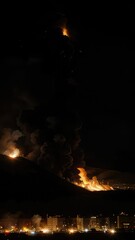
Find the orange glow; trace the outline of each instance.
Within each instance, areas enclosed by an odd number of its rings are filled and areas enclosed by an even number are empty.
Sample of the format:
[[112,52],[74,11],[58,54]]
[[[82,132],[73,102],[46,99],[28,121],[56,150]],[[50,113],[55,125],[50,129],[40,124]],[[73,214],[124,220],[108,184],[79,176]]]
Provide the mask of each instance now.
[[6,234],[10,233],[10,230],[6,229],[5,232]]
[[43,228],[40,230],[44,233],[49,233],[50,232],[48,228]]
[[27,232],[31,230],[28,229],[30,228],[24,227],[22,229],[23,232]]
[[69,229],[68,230],[69,234],[72,234],[76,232],[78,230],[71,228]]
[[115,229],[111,229],[108,231],[112,234],[115,234],[116,233]]
[[11,158],[15,158],[19,156],[20,154],[20,152],[18,148],[13,147],[9,149],[4,152],[4,154],[10,157]]
[[81,187],[86,189],[90,191],[104,191],[113,190],[113,188],[111,186],[102,184],[98,181],[96,176],[92,177],[92,179],[89,179],[86,172],[84,168],[77,168],[79,171],[80,181],[81,181],[80,183],[74,182],[74,184]]
[[63,36],[65,36],[69,37],[69,33],[67,28],[65,26],[64,28],[63,26],[62,31]]

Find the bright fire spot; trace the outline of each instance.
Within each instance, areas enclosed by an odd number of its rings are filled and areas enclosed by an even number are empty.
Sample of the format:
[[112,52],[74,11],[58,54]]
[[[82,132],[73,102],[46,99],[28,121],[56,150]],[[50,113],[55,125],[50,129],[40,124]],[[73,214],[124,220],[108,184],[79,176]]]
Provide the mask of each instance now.
[[11,158],[15,158],[19,156],[20,154],[20,152],[18,148],[13,148],[8,150],[7,150],[3,153],[6,155],[10,157]]
[[69,33],[67,28],[63,27],[62,29],[62,33],[64,37],[65,36],[69,37]]
[[80,183],[76,182],[74,182],[74,184],[81,187],[86,189],[90,191],[104,191],[113,190],[113,188],[111,186],[99,183],[99,181],[98,181],[96,176],[92,177],[92,179],[89,179],[86,172],[84,168],[76,168],[78,169],[80,173],[78,174],[80,177],[80,181],[81,181]]

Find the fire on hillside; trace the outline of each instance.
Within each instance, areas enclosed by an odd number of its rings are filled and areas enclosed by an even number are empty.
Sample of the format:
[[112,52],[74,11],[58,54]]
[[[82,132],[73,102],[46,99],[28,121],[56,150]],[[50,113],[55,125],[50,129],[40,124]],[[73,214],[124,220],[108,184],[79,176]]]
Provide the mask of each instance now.
[[113,190],[113,187],[109,186],[111,185],[106,185],[99,182],[96,176],[92,177],[92,179],[89,179],[88,175],[87,177],[87,173],[84,168],[76,168],[79,170],[79,174],[78,174],[80,177],[80,182],[73,182],[74,184],[78,186],[86,189],[90,191],[106,191]]

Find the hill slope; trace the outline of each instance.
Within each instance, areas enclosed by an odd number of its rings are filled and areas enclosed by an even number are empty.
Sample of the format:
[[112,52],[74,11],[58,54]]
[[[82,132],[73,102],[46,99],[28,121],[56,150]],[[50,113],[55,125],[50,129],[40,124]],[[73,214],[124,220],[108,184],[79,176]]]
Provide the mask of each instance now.
[[7,212],[12,212],[21,211],[28,215],[39,213],[40,214],[50,213],[51,214],[63,214],[72,215],[77,213],[86,215],[92,213],[104,212],[107,213],[123,211],[135,211],[135,191],[120,191],[98,192],[90,192],[84,189],[78,187],[70,183],[65,181],[50,173],[44,170],[40,169],[40,167],[26,159],[20,157],[16,159],[11,159],[4,155],[0,155],[0,187],[1,191],[0,204],[0,214]]

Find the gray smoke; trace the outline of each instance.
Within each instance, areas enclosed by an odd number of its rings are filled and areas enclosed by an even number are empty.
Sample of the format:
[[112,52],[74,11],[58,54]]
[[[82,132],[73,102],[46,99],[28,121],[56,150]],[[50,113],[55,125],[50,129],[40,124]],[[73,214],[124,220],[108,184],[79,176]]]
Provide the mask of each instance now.
[[10,229],[12,227],[10,226],[15,226],[16,225],[21,214],[22,213],[18,212],[16,213],[12,214],[14,213],[7,213],[2,216],[0,220],[0,224],[6,229]]
[[[77,95],[78,97],[77,81],[73,76],[74,68],[76,68],[75,63],[79,56],[79,52],[73,42],[72,39],[62,35],[62,27],[68,26],[67,19],[64,14],[57,14],[54,18],[54,12],[51,16],[47,16],[42,22],[41,31],[39,34],[39,29],[35,36],[33,36],[33,42],[36,38],[36,41],[29,44],[28,39],[25,39],[24,49],[27,50],[30,46],[34,54],[35,52],[35,47],[37,52],[42,52],[40,57],[35,57],[29,53],[26,53],[26,58],[21,57],[7,58],[5,64],[5,66],[8,71],[7,81],[4,86],[4,95],[6,91],[7,104],[3,106],[5,111],[6,107],[11,105],[10,112],[7,117],[9,121],[9,116],[16,116],[12,120],[14,126],[14,119],[19,115],[16,125],[21,130],[14,133],[11,129],[4,129],[2,135],[0,142],[0,153],[7,153],[7,147],[10,148],[17,146],[24,157],[36,162],[42,167],[60,176],[65,176],[66,177],[70,175],[71,169],[82,166],[85,164],[83,152],[80,147],[81,143],[80,131],[82,125],[76,111],[78,102]],[[23,45],[23,40],[21,44]]]
[[[77,115],[72,113],[68,112],[64,114],[59,114],[57,113],[50,117],[47,110],[43,111],[42,109],[34,109],[36,110],[31,110],[23,112],[18,121],[19,126],[24,135],[23,142],[21,142],[20,148],[22,148],[23,155],[27,158],[34,161],[44,168],[62,177],[67,177],[69,174],[71,172],[78,167],[84,167],[85,163],[84,154],[81,148],[81,139],[80,135],[81,125],[82,125]],[[22,147],[24,144],[24,148]]]

